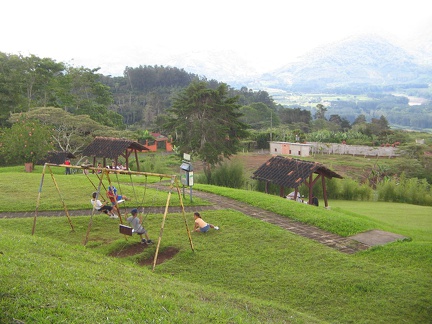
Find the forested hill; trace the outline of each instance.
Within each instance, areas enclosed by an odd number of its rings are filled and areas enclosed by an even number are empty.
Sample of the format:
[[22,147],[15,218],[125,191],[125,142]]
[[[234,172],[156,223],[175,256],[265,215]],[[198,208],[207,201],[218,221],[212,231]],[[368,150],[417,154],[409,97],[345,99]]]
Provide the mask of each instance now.
[[[211,88],[215,88],[221,83],[216,80],[207,80],[193,73],[189,73],[182,69],[172,67],[156,66],[140,66],[135,68],[127,67],[124,73],[124,77],[102,77],[102,82],[110,87],[113,94],[113,103],[110,108],[124,117],[125,124],[130,125],[136,124],[149,129],[162,121],[159,120],[171,105],[171,101],[177,92],[185,88],[194,80],[206,80]],[[229,90],[231,96],[238,96],[240,104],[246,106],[253,103],[264,103],[267,109],[276,111],[277,105],[266,91],[252,91],[244,87],[238,91],[230,86]]]
[[[279,102],[270,95],[270,88],[277,88],[292,93],[296,90],[298,100],[284,105],[294,111],[305,109],[312,114],[317,104],[325,104],[329,119],[333,115],[353,123],[360,114],[368,121],[384,115],[391,125],[414,129],[432,129],[432,87],[432,73],[429,68],[420,66],[416,59],[400,49],[383,40],[357,39],[308,55],[304,60],[274,72],[259,80],[262,87],[252,89],[245,86],[229,87],[229,95],[238,96],[242,111],[247,115],[243,120],[257,129],[271,122],[275,126],[278,122],[277,116],[283,120],[291,120]],[[214,89],[221,83],[175,67],[153,66],[126,67],[122,77],[113,77],[100,74],[98,69],[71,66],[48,58],[34,56],[11,55],[0,52],[0,125],[5,126],[11,113],[25,112],[35,107],[57,107],[76,115],[88,115],[94,120],[104,125],[119,128],[141,128],[159,131],[164,121],[164,115],[177,93],[188,86],[194,80],[204,80]],[[409,106],[408,95],[424,98],[422,105]],[[332,94],[332,98],[324,99],[322,93]]]
[[[33,108],[40,107],[54,107],[61,108],[66,112],[76,115],[87,115],[95,121],[101,124],[119,129],[131,126],[141,129],[158,130],[158,122],[162,123],[164,114],[171,105],[171,101],[179,91],[186,88],[192,81],[197,80],[207,81],[209,87],[216,88],[221,83],[216,80],[209,80],[176,67],[152,66],[125,67],[124,76],[118,77],[106,76],[98,73],[99,69],[92,69],[85,67],[74,67],[50,58],[41,58],[34,55],[27,56],[8,54],[0,52],[0,126],[8,126],[8,120],[12,113],[27,112]],[[245,106],[254,103],[263,103],[266,110],[276,111],[277,105],[266,91],[252,91],[246,88],[239,90],[229,87],[229,96],[238,96],[240,105]]]

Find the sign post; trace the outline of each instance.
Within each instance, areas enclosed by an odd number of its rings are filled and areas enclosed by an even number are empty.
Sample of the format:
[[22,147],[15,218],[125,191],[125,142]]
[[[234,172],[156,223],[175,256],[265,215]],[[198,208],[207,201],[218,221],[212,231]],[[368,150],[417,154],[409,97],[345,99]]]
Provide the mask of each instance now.
[[183,155],[183,160],[180,169],[181,174],[180,175],[180,179],[183,186],[183,197],[185,197],[185,187],[189,185],[190,191],[190,202],[192,202],[192,196],[193,176],[193,167],[191,163],[190,162],[190,155],[185,153]]

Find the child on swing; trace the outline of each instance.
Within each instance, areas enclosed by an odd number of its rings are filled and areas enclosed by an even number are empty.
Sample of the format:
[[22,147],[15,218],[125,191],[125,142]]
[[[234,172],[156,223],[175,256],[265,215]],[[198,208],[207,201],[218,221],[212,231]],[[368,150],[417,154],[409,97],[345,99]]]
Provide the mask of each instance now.
[[113,209],[113,207],[102,203],[98,198],[97,200],[97,192],[93,192],[91,201],[90,201],[96,210],[103,212],[108,215],[111,217],[109,218],[118,218],[118,216],[114,214]]
[[109,186],[108,189],[107,193],[107,197],[109,198],[112,203],[114,206],[117,200],[117,203],[120,203],[126,200],[126,201],[130,200],[128,197],[120,195],[117,194],[117,188],[113,186]]
[[214,230],[219,230],[219,227],[209,223],[207,223],[202,219],[200,214],[197,212],[194,213],[194,218],[195,222],[194,229],[195,232],[201,232],[205,233],[206,232],[211,228],[216,229]]
[[[133,233],[138,233],[136,234],[140,235],[142,245],[143,244],[149,244],[154,243],[149,238],[147,232],[142,225],[142,214],[139,218],[137,217],[138,211],[137,209],[133,209],[131,212],[131,216],[127,218],[127,222],[130,224],[133,229]],[[145,238],[144,240],[143,236],[144,234]]]

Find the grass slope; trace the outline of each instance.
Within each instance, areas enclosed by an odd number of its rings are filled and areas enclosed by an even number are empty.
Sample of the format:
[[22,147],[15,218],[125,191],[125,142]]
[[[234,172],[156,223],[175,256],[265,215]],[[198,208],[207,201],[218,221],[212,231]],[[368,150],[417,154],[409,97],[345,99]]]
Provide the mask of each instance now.
[[[113,252],[122,250],[137,243],[138,237],[125,238],[118,234],[117,222],[102,215],[95,215],[87,246],[82,246],[90,217],[73,217],[75,232],[71,232],[66,217],[38,217],[35,237],[30,235],[33,219],[0,219],[0,322],[12,322],[14,318],[27,322],[49,323],[54,322],[137,323],[150,322],[173,323],[322,323],[428,323],[432,317],[432,258],[432,235],[431,208],[415,210],[415,217],[411,219],[408,211],[391,204],[386,205],[394,212],[384,213],[385,207],[375,209],[382,213],[371,214],[366,205],[358,205],[351,210],[341,204],[329,210],[307,206],[264,194],[209,186],[206,190],[215,191],[266,209],[277,210],[288,217],[316,224],[332,231],[347,235],[372,228],[384,229],[410,236],[412,241],[396,242],[352,255],[346,255],[272,225],[231,210],[206,211],[203,215],[204,219],[221,227],[219,231],[192,234],[195,252],[191,251],[183,218],[180,214],[169,214],[163,232],[161,250],[175,245],[180,251],[173,259],[157,266],[154,272],[147,266],[140,266],[143,260],[154,257],[156,245],[145,248],[139,254],[121,259],[108,256]],[[151,238],[155,239],[160,233],[161,215],[151,214],[144,220]],[[23,175],[15,174],[15,183],[24,183]],[[192,224],[192,215],[187,215],[189,228]]]

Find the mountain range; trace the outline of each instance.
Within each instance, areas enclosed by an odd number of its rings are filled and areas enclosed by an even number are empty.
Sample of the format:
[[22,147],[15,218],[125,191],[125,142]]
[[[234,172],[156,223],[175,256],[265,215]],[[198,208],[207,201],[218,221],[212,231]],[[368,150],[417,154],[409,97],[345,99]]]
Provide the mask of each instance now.
[[171,58],[170,65],[182,68],[189,72],[205,76],[209,79],[214,79],[225,82],[234,87],[238,88],[245,86],[251,89],[279,89],[287,91],[312,92],[317,91],[329,91],[343,87],[360,86],[376,86],[381,87],[398,85],[402,86],[432,83],[432,33],[425,33],[423,37],[418,37],[416,43],[404,43],[405,47],[379,36],[365,35],[347,39],[324,47],[319,47],[300,57],[296,61],[269,72],[262,74],[257,73],[253,67],[235,53],[214,53],[194,52]]

